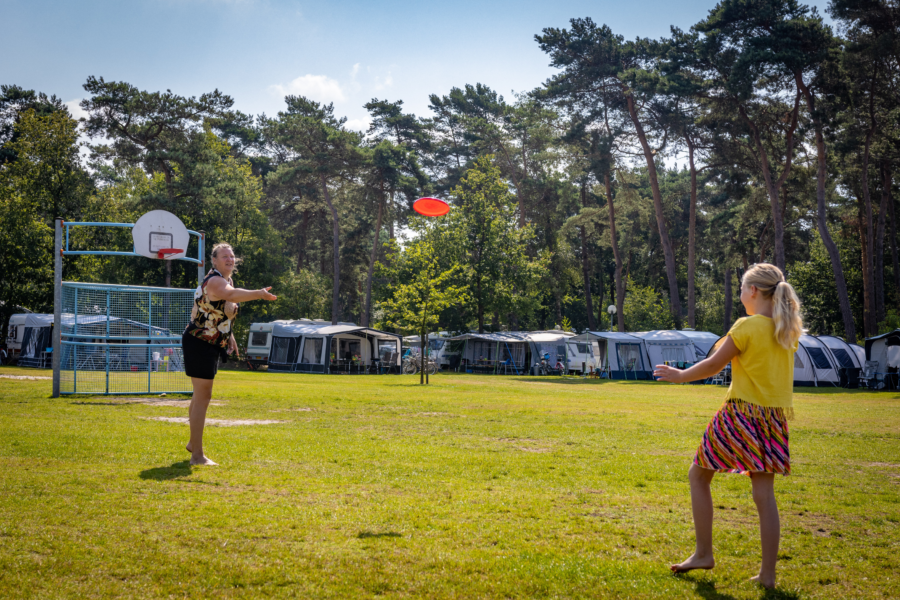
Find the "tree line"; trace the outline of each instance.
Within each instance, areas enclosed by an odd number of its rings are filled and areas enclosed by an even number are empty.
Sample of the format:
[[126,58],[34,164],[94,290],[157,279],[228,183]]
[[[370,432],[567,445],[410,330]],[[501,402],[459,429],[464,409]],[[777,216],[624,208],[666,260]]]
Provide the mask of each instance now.
[[[132,221],[147,210],[168,209],[212,242],[229,241],[244,260],[237,278],[244,287],[274,286],[280,297],[272,306],[248,306],[240,321],[309,317],[402,328],[403,290],[430,257],[434,277],[449,289],[430,325],[454,331],[552,328],[637,330],[690,327],[723,333],[742,312],[735,300],[741,274],[752,262],[769,261],[785,270],[805,304],[805,321],[813,332],[837,334],[854,341],[900,325],[900,294],[895,197],[900,164],[900,7],[888,0],[832,0],[828,10],[837,27],[795,0],[724,0],[686,32],[673,27],[668,38],[628,40],[589,18],[573,19],[567,28],[546,28],[534,38],[558,73],[533,90],[506,99],[485,84],[468,84],[429,97],[430,116],[407,113],[401,100],[373,99],[365,105],[372,121],[368,131],[352,131],[330,105],[290,94],[277,115],[247,115],[235,109],[232,98],[218,90],[196,97],[141,90],[131,84],[88,77],[82,122],[75,121],[59,98],[10,84],[0,87],[0,307],[3,326],[20,307],[42,312],[52,308],[52,220]],[[65,260],[65,279],[193,287],[197,270],[176,262],[126,258],[80,257]],[[75,247],[131,248],[126,230],[84,229],[73,237]],[[454,209],[434,223],[414,216],[411,202],[424,194],[445,198]],[[617,306],[613,323],[605,307]]]

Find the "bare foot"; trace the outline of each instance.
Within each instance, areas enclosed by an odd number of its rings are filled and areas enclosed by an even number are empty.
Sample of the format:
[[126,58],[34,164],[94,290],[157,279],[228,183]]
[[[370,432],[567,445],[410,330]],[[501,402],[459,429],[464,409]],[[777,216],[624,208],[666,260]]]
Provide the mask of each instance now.
[[775,589],[775,576],[764,578],[761,574],[750,578],[750,580],[755,583],[767,589]]
[[715,562],[713,556],[703,557],[698,557],[694,554],[686,560],[681,563],[671,565],[670,568],[674,573],[682,573],[697,569],[703,569],[708,570],[714,568]]
[[190,466],[218,466],[218,463],[216,463],[204,455],[197,457],[192,455],[190,462]]

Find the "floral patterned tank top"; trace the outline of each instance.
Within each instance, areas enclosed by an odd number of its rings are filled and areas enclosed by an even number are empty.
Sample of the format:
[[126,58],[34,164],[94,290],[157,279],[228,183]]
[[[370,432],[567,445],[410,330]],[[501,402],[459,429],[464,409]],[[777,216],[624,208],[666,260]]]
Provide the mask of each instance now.
[[225,308],[226,300],[222,299],[215,301],[209,299],[206,288],[210,279],[214,277],[223,277],[216,269],[212,269],[197,288],[194,294],[194,301],[198,309],[197,316],[188,325],[184,332],[226,350],[231,333],[231,325],[238,312],[237,303],[234,315],[230,318],[226,315]]

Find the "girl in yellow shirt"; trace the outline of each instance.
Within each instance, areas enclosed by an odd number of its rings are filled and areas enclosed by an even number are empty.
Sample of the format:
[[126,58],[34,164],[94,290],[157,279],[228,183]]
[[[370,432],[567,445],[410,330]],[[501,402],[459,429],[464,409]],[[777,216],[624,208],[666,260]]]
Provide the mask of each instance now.
[[705,379],[720,372],[728,363],[732,362],[732,383],[728,390],[725,403],[709,423],[689,472],[692,506],[697,546],[692,557],[670,568],[676,573],[699,569],[712,569],[715,564],[712,543],[713,508],[710,484],[716,472],[748,473],[751,477],[753,496],[759,514],[762,551],[761,571],[753,580],[768,588],[775,587],[775,570],[780,539],[780,520],[774,492],[775,474],[787,475],[790,471],[787,419],[792,415],[792,401],[794,356],[802,329],[799,298],[778,268],[769,264],[756,264],[743,277],[740,298],[749,317],[738,320],[712,356],[687,370],[678,370],[661,364],[655,367],[654,375],[661,380],[678,383]]

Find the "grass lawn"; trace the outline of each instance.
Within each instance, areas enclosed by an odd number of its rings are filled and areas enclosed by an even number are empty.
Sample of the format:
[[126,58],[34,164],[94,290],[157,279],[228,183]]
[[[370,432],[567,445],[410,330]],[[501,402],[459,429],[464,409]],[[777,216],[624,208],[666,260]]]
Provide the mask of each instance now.
[[212,597],[387,598],[900,598],[900,396],[896,394],[803,388],[795,396],[796,419],[791,422],[792,475],[776,481],[783,526],[778,591],[765,593],[747,581],[759,568],[758,525],[747,476],[721,475],[714,480],[716,570],[673,577],[667,566],[690,555],[694,545],[686,471],[709,418],[722,403],[724,388],[552,378],[437,375],[426,389],[412,376],[313,376],[225,371],[217,377],[210,419],[269,420],[277,423],[207,427],[206,452],[220,467],[190,468],[185,450],[188,425],[153,417],[186,417],[186,402],[145,403],[101,397],[50,397],[51,381],[14,379],[8,375],[49,376],[48,371],[0,367],[0,598]]

